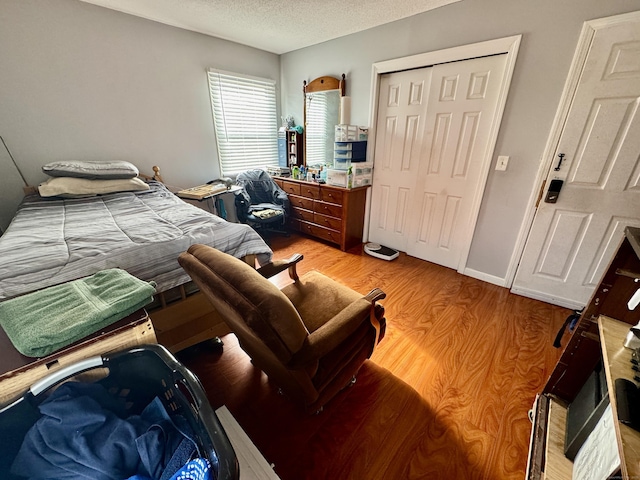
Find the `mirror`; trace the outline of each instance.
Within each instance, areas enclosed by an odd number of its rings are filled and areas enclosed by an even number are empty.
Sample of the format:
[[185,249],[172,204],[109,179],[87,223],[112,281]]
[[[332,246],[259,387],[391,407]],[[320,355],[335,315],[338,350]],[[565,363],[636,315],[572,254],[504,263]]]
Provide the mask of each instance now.
[[345,93],[345,75],[340,79],[328,76],[319,77],[309,83],[303,81],[303,88],[305,100],[304,107],[304,129],[305,165],[309,166],[331,164],[333,163],[335,125],[339,124],[340,102]]

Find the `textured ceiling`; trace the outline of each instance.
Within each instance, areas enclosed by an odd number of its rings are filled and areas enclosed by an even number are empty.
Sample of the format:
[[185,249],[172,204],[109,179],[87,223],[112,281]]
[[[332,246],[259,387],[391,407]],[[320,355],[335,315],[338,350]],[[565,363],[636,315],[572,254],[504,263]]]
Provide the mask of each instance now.
[[225,39],[278,54],[285,53],[414,15],[461,0],[303,0],[296,2],[288,0],[81,0],[86,2],[178,27]]

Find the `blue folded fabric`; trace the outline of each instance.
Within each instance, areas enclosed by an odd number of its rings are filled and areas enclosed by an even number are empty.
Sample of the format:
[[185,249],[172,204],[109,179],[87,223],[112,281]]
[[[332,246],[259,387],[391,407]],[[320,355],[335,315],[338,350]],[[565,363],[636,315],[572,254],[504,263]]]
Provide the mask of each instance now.
[[186,421],[178,429],[157,397],[138,415],[127,416],[124,400],[112,396],[99,384],[68,382],[58,388],[39,408],[42,416],[28,432],[11,468],[12,474],[33,479],[60,479],[120,480],[136,475],[155,479],[168,478],[197,453],[197,444],[192,440],[193,435],[186,436],[180,432],[189,429]]

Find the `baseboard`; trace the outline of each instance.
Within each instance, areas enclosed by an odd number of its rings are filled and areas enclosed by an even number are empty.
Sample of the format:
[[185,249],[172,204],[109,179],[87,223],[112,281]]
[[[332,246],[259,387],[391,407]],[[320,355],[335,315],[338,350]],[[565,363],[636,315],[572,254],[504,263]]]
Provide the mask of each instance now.
[[550,295],[543,292],[536,291],[520,287],[512,287],[510,291],[512,293],[533,299],[538,300],[555,305],[573,310],[581,310],[585,305],[583,304],[577,304],[575,301]]
[[468,268],[466,268],[461,273],[467,276],[474,278],[496,285],[503,287],[506,287],[506,279]]

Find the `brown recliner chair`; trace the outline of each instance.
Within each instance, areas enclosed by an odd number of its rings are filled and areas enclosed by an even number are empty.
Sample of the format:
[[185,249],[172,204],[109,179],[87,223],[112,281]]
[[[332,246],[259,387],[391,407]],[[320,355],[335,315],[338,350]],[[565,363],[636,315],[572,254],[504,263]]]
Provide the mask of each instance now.
[[[364,296],[315,271],[310,272],[300,277],[296,274],[296,264],[304,257],[296,254],[289,260],[270,263],[256,270],[237,258],[204,245],[193,245],[179,257],[179,262],[221,315],[238,338],[240,346],[251,358],[254,365],[262,370],[286,394],[301,403],[308,412],[317,412],[342,389],[350,383],[364,361],[370,357],[385,330],[384,308],[375,301],[385,298],[385,294],[378,288]],[[294,282],[280,290],[266,278],[287,268]]]

